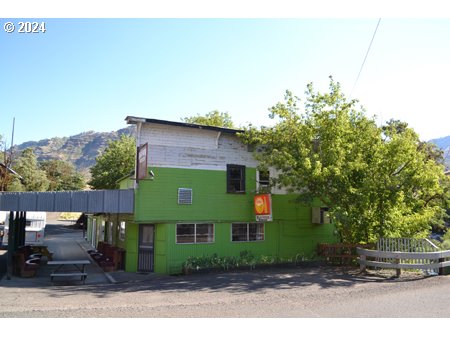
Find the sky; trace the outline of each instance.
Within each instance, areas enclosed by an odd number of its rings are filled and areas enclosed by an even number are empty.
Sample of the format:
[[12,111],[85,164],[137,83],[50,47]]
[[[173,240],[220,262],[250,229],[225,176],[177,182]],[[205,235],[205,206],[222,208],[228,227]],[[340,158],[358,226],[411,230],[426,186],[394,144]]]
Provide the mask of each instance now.
[[[0,12],[0,133],[10,146],[13,122],[15,118],[14,143],[73,135],[90,130],[104,132],[126,127],[125,116],[134,116],[179,121],[183,118],[216,110],[230,113],[236,125],[271,125],[268,108],[283,100],[285,91],[289,90],[302,99],[307,85],[310,81],[321,92],[327,91],[330,75],[340,84],[347,97],[358,99],[369,117],[375,116],[379,124],[391,118],[407,122],[419,135],[423,141],[450,135],[448,94],[450,73],[450,18],[430,15],[409,17],[393,17],[376,11],[370,15],[328,15],[324,17],[289,13],[270,15],[230,15],[218,16],[213,13],[208,19],[208,13],[168,16],[161,10],[162,15],[121,15],[120,9],[111,15],[99,16],[99,8],[94,8],[93,17],[87,12],[49,11],[48,16],[40,10],[32,17],[28,11],[15,8],[9,12]],[[18,33],[20,22],[45,22],[45,33]],[[5,25],[10,21],[17,28],[11,33],[5,32]]]

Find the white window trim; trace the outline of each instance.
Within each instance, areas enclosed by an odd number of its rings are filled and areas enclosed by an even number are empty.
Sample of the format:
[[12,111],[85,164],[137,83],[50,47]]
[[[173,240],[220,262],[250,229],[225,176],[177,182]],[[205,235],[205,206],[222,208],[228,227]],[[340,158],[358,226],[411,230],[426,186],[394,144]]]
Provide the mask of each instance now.
[[[265,223],[261,222],[234,222],[236,223],[231,223],[230,230],[230,241],[233,243],[250,243],[263,242],[266,240]],[[243,241],[234,241],[233,238],[233,224],[246,224],[247,226],[247,240]],[[263,227],[264,239],[260,240],[249,240],[249,225],[252,224],[261,224]]]
[[[210,222],[206,223],[199,223],[188,222],[184,223],[176,223],[175,230],[175,244],[183,245],[196,244],[211,244],[215,243],[215,224]],[[194,225],[194,242],[189,242],[181,243],[177,242],[177,226],[180,225]],[[213,231],[213,240],[209,242],[197,242],[197,225],[212,225]]]
[[268,185],[261,185],[260,180],[260,172],[262,171],[256,170],[256,183],[257,191],[259,191],[263,188],[267,188],[269,193],[270,190],[271,192],[271,188],[269,191],[270,185],[270,179],[271,173],[270,175],[270,170],[268,170],[269,174],[269,178]]

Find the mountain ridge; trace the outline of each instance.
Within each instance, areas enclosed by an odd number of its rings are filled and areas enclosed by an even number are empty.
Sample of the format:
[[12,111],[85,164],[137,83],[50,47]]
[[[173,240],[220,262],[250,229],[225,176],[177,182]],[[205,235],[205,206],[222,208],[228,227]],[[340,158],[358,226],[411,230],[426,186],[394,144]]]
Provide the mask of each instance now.
[[431,139],[429,142],[434,144],[440,148],[443,152],[444,154],[444,158],[446,169],[446,170],[450,170],[450,135],[448,136],[442,137],[434,139]]
[[96,162],[96,158],[105,149],[110,141],[118,140],[122,135],[134,136],[135,132],[134,126],[130,126],[116,131],[106,132],[87,131],[76,135],[65,137],[56,137],[34,141],[28,141],[13,147],[13,152],[17,153],[22,151],[27,148],[32,148],[34,153],[39,161],[50,160],[62,160],[71,162],[79,172],[86,176],[89,176],[89,168],[93,166]]

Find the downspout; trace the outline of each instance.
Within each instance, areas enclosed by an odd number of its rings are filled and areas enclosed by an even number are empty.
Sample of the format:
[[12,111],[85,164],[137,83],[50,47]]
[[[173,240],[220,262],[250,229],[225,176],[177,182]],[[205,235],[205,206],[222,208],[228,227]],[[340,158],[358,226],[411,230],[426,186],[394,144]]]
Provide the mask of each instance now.
[[138,154],[137,150],[140,145],[141,136],[140,136],[142,124],[142,122],[138,122],[136,125],[136,134],[135,138],[136,144],[135,166],[134,175],[134,187],[135,191],[138,187],[137,178],[137,174],[138,166],[137,168],[138,162]]
[[221,135],[221,133],[223,132],[219,131],[216,138],[215,145],[218,150],[219,144],[219,139]]

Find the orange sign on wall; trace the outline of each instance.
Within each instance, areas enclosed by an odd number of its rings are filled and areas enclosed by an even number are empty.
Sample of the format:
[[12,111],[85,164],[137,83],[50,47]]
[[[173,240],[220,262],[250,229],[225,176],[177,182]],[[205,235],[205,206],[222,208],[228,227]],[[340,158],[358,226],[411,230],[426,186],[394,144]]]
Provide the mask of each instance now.
[[256,195],[254,198],[254,209],[257,221],[272,221],[272,212],[271,195],[269,194],[262,194],[260,195]]

